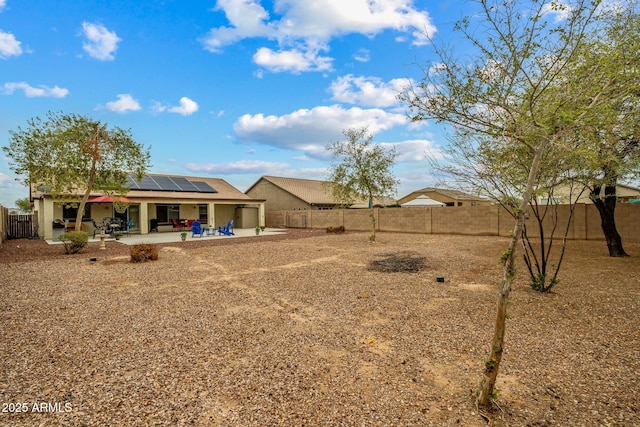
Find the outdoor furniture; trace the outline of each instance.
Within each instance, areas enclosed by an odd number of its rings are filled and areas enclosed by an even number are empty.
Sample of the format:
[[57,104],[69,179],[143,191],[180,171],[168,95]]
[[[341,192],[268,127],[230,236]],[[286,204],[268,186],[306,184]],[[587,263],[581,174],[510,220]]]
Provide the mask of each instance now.
[[207,236],[215,236],[216,230],[216,228],[214,227],[203,227],[203,229]]
[[218,227],[218,231],[219,235],[228,235],[226,236],[234,235],[233,228],[233,220],[230,220],[227,224],[226,226],[220,226]]
[[173,219],[172,220],[172,225],[174,230],[183,230],[184,226],[183,220]]
[[196,236],[202,237],[203,233],[203,230],[200,222],[196,220],[192,222],[192,229],[191,227],[192,233],[192,238]]
[[96,232],[99,232],[99,234],[103,234],[104,233],[103,226],[99,226],[93,218],[90,219],[90,220],[94,228],[93,231],[93,237],[95,240],[96,234]]

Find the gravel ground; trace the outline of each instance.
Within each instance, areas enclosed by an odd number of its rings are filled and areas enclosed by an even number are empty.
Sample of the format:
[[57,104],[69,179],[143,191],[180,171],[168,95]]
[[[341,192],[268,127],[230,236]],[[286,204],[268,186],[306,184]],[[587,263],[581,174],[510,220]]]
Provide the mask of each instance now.
[[[63,255],[63,248],[29,240],[8,241],[0,251],[1,284],[0,315],[0,426],[164,426],[487,426],[475,405],[472,392],[478,385],[491,336],[500,271],[499,259],[508,242],[504,238],[379,233],[377,244],[368,244],[365,232],[330,235],[318,231],[290,230],[288,235],[256,239],[215,240],[160,245],[160,260],[136,265],[128,262],[128,248],[114,242],[103,252],[93,243],[81,254]],[[485,414],[493,425],[528,426],[640,426],[640,311],[640,244],[625,244],[631,258],[609,259],[604,242],[570,242],[560,281],[552,294],[542,295],[529,290],[525,276],[519,276],[512,295],[504,359],[498,379],[499,398],[493,412]],[[397,255],[425,261],[415,273],[375,271],[371,264]],[[437,274],[445,275],[445,283],[435,283]]]

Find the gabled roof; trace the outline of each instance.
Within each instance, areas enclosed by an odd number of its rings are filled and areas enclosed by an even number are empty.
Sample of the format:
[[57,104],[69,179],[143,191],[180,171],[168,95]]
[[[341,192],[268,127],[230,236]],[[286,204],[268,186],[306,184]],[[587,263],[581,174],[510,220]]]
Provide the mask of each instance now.
[[[307,203],[315,205],[322,204],[336,204],[330,190],[326,185],[326,181],[306,179],[269,176],[264,176],[260,178],[267,181],[302,200]],[[247,192],[257,184],[257,182],[249,188]]]
[[467,194],[461,191],[456,190],[446,189],[431,187],[427,187],[422,189],[414,191],[408,195],[431,192],[437,193],[455,200],[483,201],[487,201],[487,199]]
[[[246,192],[249,192],[261,180],[265,180],[311,205],[334,205],[338,204],[332,195],[327,181],[314,180],[308,179],[293,178],[269,176],[262,176],[258,181],[248,188]],[[374,204],[386,205],[395,203],[395,200],[374,200]],[[351,207],[368,207],[368,201],[355,201]]]
[[438,206],[442,207],[447,205],[445,203],[434,200],[427,196],[422,195],[410,201],[401,204],[402,207],[429,207]]

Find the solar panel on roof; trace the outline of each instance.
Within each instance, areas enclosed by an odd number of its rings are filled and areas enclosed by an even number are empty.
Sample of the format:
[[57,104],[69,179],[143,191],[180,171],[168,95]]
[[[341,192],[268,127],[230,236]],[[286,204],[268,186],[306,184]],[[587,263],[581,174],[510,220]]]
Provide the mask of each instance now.
[[138,183],[134,175],[127,175],[127,185],[130,189],[137,190],[173,191],[178,192],[190,192],[213,193],[217,193],[217,191],[206,182],[198,181],[189,181],[188,179],[180,177],[162,176],[149,176],[145,175]]
[[161,190],[161,188],[152,177],[148,176],[143,176],[142,180],[138,182],[138,189],[143,190]]
[[181,188],[170,178],[172,177],[164,176],[156,176],[154,178],[157,183],[160,187],[161,190],[166,191],[181,191]]
[[197,188],[188,180],[184,178],[174,177],[173,180],[178,186],[181,190],[182,191],[197,192]]
[[217,193],[217,191],[207,183],[206,182],[198,181],[194,181],[190,182],[198,189],[196,190],[200,192],[211,193]]
[[127,175],[127,181],[125,185],[127,187],[130,189],[138,189],[139,187],[138,183],[132,175]]

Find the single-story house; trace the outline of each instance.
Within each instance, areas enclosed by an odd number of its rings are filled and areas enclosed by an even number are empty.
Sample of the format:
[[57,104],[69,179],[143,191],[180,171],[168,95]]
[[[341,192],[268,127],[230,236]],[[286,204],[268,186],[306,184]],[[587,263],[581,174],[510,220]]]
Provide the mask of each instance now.
[[403,204],[416,199],[420,196],[426,196],[436,201],[444,203],[447,206],[486,206],[494,204],[490,199],[483,198],[467,194],[461,191],[456,190],[428,187],[413,192],[399,199],[398,203],[402,206]]
[[[115,212],[114,203],[87,203],[83,216],[83,230],[93,233],[93,222],[101,223],[104,218],[119,218],[129,222],[131,232],[145,234],[154,231],[174,231],[173,220],[199,220],[204,224],[216,227],[226,225],[232,219],[236,228],[252,228],[265,223],[265,201],[261,199],[251,198],[222,179],[154,174],[147,174],[139,182],[132,176],[127,177],[129,190],[125,197],[130,201],[124,213]],[[59,200],[53,199],[46,186],[31,188],[30,197],[38,220],[40,237],[51,240],[65,230],[65,223],[75,223],[77,215],[77,207],[70,206]],[[101,195],[101,193],[93,192],[90,199]]]
[[401,204],[401,207],[405,208],[406,207],[443,207],[447,205],[445,203],[434,200],[429,197],[424,195],[421,195],[416,198],[407,202]]
[[[567,186],[560,186],[555,188],[552,202],[549,201],[547,196],[541,196],[538,200],[538,204],[547,204],[551,202],[554,204],[568,204],[572,200],[577,199],[576,203],[585,203],[589,204],[593,203],[590,198],[590,189],[586,187],[577,187],[571,189]],[[636,200],[640,199],[640,189],[635,187],[619,184],[616,187],[616,193],[617,203],[637,203]],[[604,185],[601,189],[601,197],[604,197]],[[584,188],[582,193],[579,192]]]
[[[334,199],[327,181],[269,176],[263,176],[244,192],[251,198],[265,200],[265,211],[296,210],[326,210],[338,208],[342,205]],[[390,199],[386,200],[373,200],[374,206],[383,206],[395,204],[395,200]],[[369,208],[369,201],[361,200],[352,204],[349,208]]]

